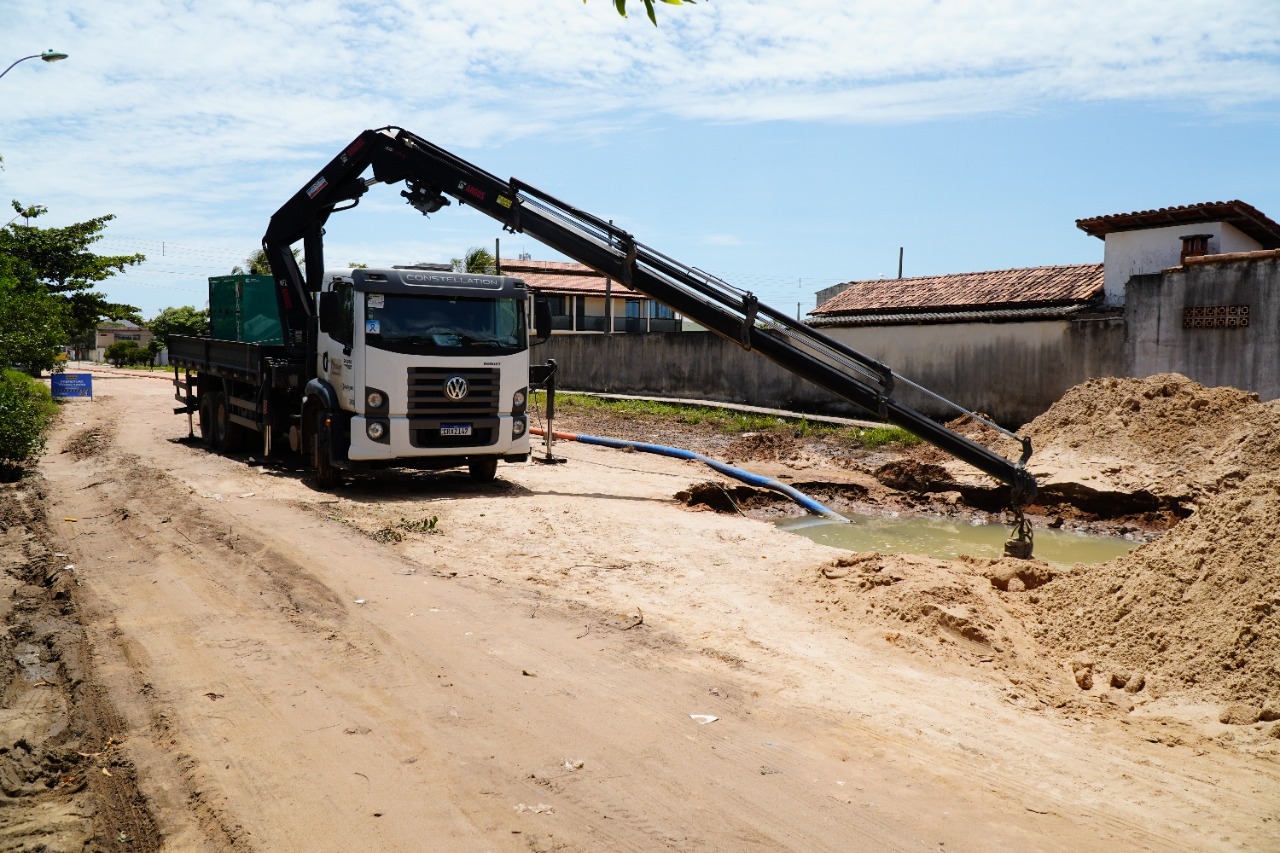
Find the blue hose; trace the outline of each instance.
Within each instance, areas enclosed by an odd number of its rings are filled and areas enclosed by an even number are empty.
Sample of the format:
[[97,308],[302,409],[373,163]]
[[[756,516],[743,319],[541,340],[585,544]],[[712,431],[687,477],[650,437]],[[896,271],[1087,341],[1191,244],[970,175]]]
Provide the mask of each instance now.
[[[582,443],[604,446],[618,449],[629,448],[638,451],[682,459],[698,461],[727,476],[745,483],[777,492],[786,496],[810,512],[836,521],[847,522],[849,520],[787,484],[746,471],[688,450],[660,445],[572,433],[557,432],[553,433],[553,438],[578,441]],[[532,431],[540,433],[541,429]]]

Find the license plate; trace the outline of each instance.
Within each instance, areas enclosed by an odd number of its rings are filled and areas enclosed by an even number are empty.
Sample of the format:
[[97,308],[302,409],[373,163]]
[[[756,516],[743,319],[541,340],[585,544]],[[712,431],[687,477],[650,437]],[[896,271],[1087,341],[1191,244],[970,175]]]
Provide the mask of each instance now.
[[441,436],[472,436],[472,424],[442,424],[439,431]]

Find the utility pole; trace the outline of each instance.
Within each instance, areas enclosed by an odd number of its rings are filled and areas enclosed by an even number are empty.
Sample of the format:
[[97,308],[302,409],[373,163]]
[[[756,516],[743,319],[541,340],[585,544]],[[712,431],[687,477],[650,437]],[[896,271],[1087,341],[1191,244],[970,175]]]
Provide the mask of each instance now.
[[[612,287],[612,279],[606,276],[605,287],[605,326],[604,333],[612,336],[614,323],[613,318]],[[612,231],[613,220],[609,219],[609,224],[611,227],[610,238],[611,242],[613,240]]]

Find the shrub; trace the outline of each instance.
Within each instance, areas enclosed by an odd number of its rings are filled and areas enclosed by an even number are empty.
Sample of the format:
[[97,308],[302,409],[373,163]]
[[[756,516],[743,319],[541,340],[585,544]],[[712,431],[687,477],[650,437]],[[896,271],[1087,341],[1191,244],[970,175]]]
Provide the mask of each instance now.
[[124,340],[113,343],[107,347],[104,353],[104,358],[109,362],[117,366],[123,366],[138,363],[146,360],[146,353],[136,341]]
[[11,480],[20,476],[22,465],[43,450],[49,425],[58,411],[46,386],[17,371],[6,370],[0,378],[0,479]]

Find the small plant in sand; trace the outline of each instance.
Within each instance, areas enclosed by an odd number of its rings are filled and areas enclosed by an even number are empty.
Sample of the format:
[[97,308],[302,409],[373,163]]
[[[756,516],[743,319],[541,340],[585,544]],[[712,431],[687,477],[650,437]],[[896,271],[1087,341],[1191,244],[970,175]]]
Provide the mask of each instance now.
[[438,532],[438,516],[431,516],[416,520],[407,519],[402,517],[397,523],[380,529],[370,535],[378,542],[399,542],[403,540],[405,533],[433,534]]

